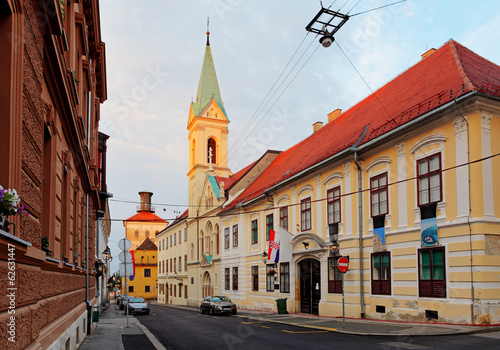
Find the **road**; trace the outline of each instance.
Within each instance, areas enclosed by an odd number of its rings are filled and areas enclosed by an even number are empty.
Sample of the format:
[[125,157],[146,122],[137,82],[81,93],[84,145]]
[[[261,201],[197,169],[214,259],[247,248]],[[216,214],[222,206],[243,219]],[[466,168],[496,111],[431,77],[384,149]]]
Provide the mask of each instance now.
[[260,350],[269,349],[275,350],[284,349],[413,349],[469,349],[473,348],[492,349],[500,349],[500,333],[493,333],[478,335],[416,337],[400,337],[366,336],[352,335],[267,322],[253,321],[243,317],[233,316],[216,316],[204,315],[194,311],[151,304],[151,315],[136,316],[163,345],[166,349],[201,349],[205,350],[214,349]]

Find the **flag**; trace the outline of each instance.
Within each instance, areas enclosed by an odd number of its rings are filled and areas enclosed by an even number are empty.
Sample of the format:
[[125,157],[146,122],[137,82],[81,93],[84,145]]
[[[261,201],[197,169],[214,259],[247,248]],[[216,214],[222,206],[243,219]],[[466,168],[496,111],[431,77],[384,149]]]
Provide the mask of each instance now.
[[130,250],[132,258],[132,262],[133,270],[132,275],[129,275],[129,280],[132,281],[135,277],[135,261],[134,250]]
[[270,238],[268,252],[268,261],[273,261],[271,262],[277,263],[279,262],[280,238],[279,233],[275,232],[274,230],[270,230]]
[[292,258],[292,251],[293,245],[292,241],[293,237],[291,233],[286,229],[280,226],[279,228],[280,246],[280,255],[279,260],[283,262],[291,262]]

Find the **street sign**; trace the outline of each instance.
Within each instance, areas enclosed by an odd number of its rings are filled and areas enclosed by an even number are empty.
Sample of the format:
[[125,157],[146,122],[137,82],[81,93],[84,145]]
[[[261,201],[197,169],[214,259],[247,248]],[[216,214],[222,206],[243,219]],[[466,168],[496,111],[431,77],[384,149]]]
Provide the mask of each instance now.
[[[133,265],[132,263],[128,263],[126,267],[126,271],[127,271],[126,275],[128,276],[132,276],[134,272],[133,269]],[[125,263],[120,263],[119,270],[119,272],[121,276],[125,276]]]
[[346,273],[348,271],[349,265],[349,261],[344,257],[340,257],[337,262],[338,268],[342,273]]
[[121,251],[119,255],[119,260],[124,263],[130,263],[132,260],[132,256],[131,252],[127,251]]
[[122,238],[118,243],[119,249],[124,250],[129,250],[131,247],[131,241],[125,238]]

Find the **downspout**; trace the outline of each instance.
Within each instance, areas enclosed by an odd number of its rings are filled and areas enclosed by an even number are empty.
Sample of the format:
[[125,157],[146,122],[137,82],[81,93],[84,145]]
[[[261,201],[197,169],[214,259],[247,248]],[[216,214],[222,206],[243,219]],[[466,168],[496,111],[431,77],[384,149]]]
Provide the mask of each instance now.
[[200,259],[199,244],[199,225],[198,210],[196,214],[197,230],[197,260],[199,263]]
[[[102,305],[101,300],[99,300],[100,293],[101,289],[101,282],[99,277],[97,277],[96,280],[96,297],[99,304],[98,303],[99,314],[102,314]],[[96,238],[95,236],[96,244],[96,250],[97,256],[98,258],[100,253],[99,248],[99,217],[100,216],[96,215]]]
[[89,279],[89,225],[89,195],[87,192],[86,197],[86,216],[85,239],[85,257],[86,279],[86,295],[87,317],[87,334],[90,335],[91,333],[91,319],[92,307],[91,303],[89,299],[90,290]]
[[471,216],[471,183],[470,160],[470,146],[469,129],[469,125],[467,120],[461,112],[459,108],[456,100],[461,93],[465,90],[465,85],[462,90],[458,93],[454,100],[454,104],[458,112],[466,124],[467,144],[467,157],[468,179],[468,193],[469,209],[469,213],[467,219],[468,224],[469,228],[469,241],[470,263],[471,295],[471,303],[470,307],[471,319],[471,323],[475,325],[474,304],[475,302],[474,295],[475,294],[474,289],[473,261],[472,238],[472,232],[470,220]]
[[357,168],[358,182],[358,214],[359,236],[359,254],[360,268],[359,266],[360,274],[360,294],[361,314],[361,318],[365,318],[364,290],[363,263],[363,204],[362,181],[362,168],[360,164],[357,159],[357,149],[354,153],[354,162]]
[[360,285],[360,298],[361,314],[361,318],[365,318],[364,286],[364,279],[363,272],[364,274],[363,261],[363,204],[362,181],[362,168],[360,163],[358,162],[357,147],[361,141],[364,137],[368,129],[370,124],[368,124],[359,138],[354,145],[349,148],[354,152],[354,162],[357,168],[358,195],[358,211],[359,243],[359,263]]

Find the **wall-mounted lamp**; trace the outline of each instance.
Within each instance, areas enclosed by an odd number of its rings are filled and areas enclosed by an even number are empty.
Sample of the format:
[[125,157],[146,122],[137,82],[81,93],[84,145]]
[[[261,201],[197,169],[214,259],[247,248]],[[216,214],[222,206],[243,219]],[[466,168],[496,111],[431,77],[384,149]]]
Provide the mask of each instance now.
[[303,244],[305,249],[308,249],[309,243],[310,242],[302,242],[302,244]]
[[268,254],[264,251],[262,254],[262,260],[264,264],[266,264],[268,260]]

